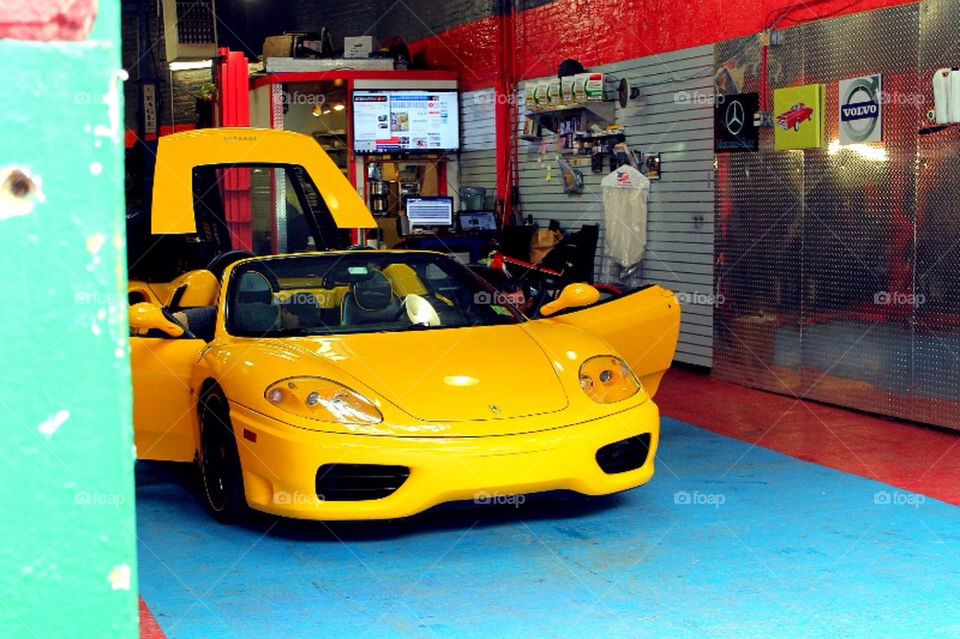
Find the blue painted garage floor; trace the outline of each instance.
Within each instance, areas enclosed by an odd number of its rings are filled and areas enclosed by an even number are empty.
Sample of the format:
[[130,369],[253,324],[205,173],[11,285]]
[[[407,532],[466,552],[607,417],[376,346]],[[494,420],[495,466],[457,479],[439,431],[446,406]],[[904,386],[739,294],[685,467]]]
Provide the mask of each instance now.
[[138,469],[140,593],[168,637],[227,637],[422,636],[724,636],[960,636],[960,508],[714,434],[665,417],[657,475],[649,485],[621,495],[593,500],[559,493],[532,498],[520,507],[445,507],[402,522],[336,525],[264,519],[241,529],[218,525],[205,514],[197,491],[167,466],[149,465]]

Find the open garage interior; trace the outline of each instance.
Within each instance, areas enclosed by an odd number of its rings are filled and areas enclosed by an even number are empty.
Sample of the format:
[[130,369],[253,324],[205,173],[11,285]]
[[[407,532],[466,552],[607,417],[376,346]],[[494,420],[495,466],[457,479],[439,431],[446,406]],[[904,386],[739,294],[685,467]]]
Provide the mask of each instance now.
[[8,0],[0,5],[0,53],[10,64],[0,94],[7,122],[0,165],[0,261],[11,326],[0,341],[0,409],[9,437],[0,454],[8,489],[0,555],[0,637],[566,637],[960,636],[960,605],[952,594],[960,566],[960,10],[956,0],[665,1],[465,0],[444,3],[374,0]]

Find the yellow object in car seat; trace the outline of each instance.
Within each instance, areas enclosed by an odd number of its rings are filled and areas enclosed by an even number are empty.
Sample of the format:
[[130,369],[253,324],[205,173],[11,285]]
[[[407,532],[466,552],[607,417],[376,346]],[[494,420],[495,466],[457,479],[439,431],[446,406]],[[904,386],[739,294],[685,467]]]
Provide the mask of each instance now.
[[402,298],[409,294],[420,295],[426,295],[427,289],[416,273],[408,264],[395,263],[387,266],[382,270],[383,275],[387,278],[395,294]]

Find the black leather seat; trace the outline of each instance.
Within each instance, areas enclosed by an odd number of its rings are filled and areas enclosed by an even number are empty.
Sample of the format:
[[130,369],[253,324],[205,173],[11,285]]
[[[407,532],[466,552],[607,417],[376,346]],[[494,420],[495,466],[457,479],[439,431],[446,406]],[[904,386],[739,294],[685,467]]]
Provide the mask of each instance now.
[[304,328],[315,328],[319,322],[319,306],[316,298],[312,293],[306,292],[297,292],[281,304],[283,312],[295,315],[300,321],[300,326]]
[[341,304],[341,322],[344,326],[395,321],[400,313],[401,305],[399,298],[394,294],[388,278],[378,271],[372,271],[370,277],[352,284],[349,291],[345,294]]
[[599,225],[584,225],[578,231],[565,235],[560,241],[543,259],[541,263],[544,267],[565,271],[567,281],[594,283],[595,259],[599,235]]
[[268,275],[255,271],[248,271],[242,275],[238,287],[233,322],[234,326],[244,332],[267,333],[277,330],[279,326],[279,305],[274,304],[273,293],[274,288]]
[[182,313],[187,317],[187,328],[196,337],[208,342],[213,340],[215,332],[218,307],[214,305],[209,306],[193,307],[182,309]]

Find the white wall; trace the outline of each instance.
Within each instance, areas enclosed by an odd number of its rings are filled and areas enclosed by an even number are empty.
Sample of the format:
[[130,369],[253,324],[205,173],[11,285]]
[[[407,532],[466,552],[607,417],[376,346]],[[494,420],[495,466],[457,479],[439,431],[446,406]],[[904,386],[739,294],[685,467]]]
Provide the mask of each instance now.
[[483,187],[487,189],[488,198],[496,192],[496,154],[494,88],[489,88],[483,90],[461,93],[461,142],[460,165],[461,185]]
[[[641,97],[616,110],[616,122],[624,126],[628,145],[645,153],[660,151],[662,160],[662,180],[652,182],[648,211],[648,241],[639,283],[657,283],[679,293],[713,293],[713,209],[713,108],[708,99],[683,101],[677,99],[678,92],[708,96],[713,94],[713,46],[704,46],[595,67],[589,70],[609,72],[642,89]],[[603,212],[599,184],[604,174],[592,174],[589,165],[579,168],[585,175],[585,193],[564,195],[554,151],[542,156],[539,143],[519,140],[520,191],[524,215],[531,214],[542,227],[551,219],[558,219],[564,229],[575,230],[584,224],[601,223],[598,269],[603,262]],[[704,366],[712,366],[713,307],[707,304],[684,304],[676,360]],[[475,175],[484,175],[485,164],[477,158]],[[549,163],[554,178],[545,180]],[[519,106],[521,127],[526,108]]]

